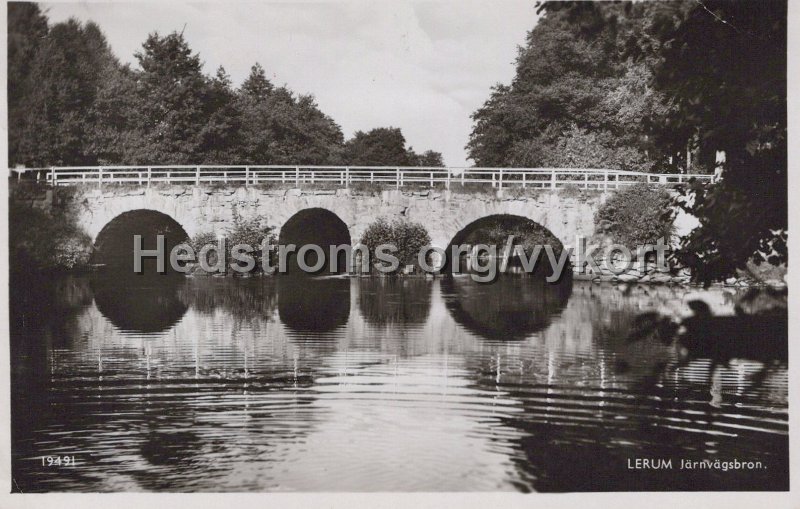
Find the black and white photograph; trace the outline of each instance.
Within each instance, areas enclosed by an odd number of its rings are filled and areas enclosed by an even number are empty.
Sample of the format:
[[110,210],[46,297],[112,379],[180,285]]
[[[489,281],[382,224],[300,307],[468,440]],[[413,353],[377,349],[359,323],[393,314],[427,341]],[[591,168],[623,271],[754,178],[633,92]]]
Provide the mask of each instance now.
[[[628,506],[653,507],[645,498],[675,495],[706,508],[700,497],[758,491],[775,507],[790,507],[790,418],[790,373],[789,294],[789,199],[790,13],[798,6],[788,0],[460,1],[334,1],[6,2],[3,219],[4,338],[3,497],[13,507],[64,507],[53,494],[346,494],[381,495],[381,507],[396,507],[393,494],[509,494],[509,506],[538,506],[544,492],[588,506],[588,493],[636,494]],[[145,498],[130,507],[162,507],[167,499]]]

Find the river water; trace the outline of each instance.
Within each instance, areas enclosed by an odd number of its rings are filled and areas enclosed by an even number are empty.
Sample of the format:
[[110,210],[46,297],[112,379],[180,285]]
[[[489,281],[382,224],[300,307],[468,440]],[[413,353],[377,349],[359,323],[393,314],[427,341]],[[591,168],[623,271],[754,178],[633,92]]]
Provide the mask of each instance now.
[[[715,313],[730,313],[736,294],[725,288],[706,290],[638,286],[630,288],[584,283],[554,286],[509,276],[487,286],[464,278],[427,280],[364,278],[132,279],[98,276],[62,278],[12,289],[12,452],[14,491],[434,491],[776,490],[788,488],[787,374],[779,368],[754,388],[748,378],[760,365],[736,361],[711,378],[708,360],[698,359],[672,373],[658,366],[676,358],[676,349],[651,339],[631,344],[625,339],[637,314],[653,310],[676,316],[686,313],[688,300],[703,299]],[[756,469],[680,469],[681,460],[760,461]],[[672,460],[672,469],[634,469],[636,459]],[[74,466],[43,465],[42,456],[74,456]]]

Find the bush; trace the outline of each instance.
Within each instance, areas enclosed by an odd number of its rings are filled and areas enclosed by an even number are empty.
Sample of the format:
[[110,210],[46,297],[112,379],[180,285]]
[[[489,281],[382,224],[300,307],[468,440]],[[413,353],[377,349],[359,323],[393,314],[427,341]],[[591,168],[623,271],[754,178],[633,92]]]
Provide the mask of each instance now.
[[228,249],[238,244],[247,244],[255,248],[260,245],[265,238],[269,239],[270,243],[274,244],[275,240],[272,227],[266,225],[264,216],[257,215],[245,220],[234,207],[233,214],[233,226],[227,231],[227,239]]
[[639,246],[647,244],[654,244],[660,237],[668,242],[673,232],[673,223],[670,214],[670,195],[667,190],[643,184],[636,184],[616,191],[607,201],[602,204],[595,215],[595,222],[598,232],[607,235],[616,243],[621,244],[633,250]]
[[190,245],[196,254],[200,252],[203,247],[210,244],[213,245],[217,245],[217,236],[212,232],[202,232],[196,234],[185,242]]
[[11,197],[9,201],[9,248],[11,272],[30,273],[45,271],[78,269],[88,264],[93,248],[91,238],[77,224],[74,204],[70,199],[68,191],[58,190],[65,195],[60,199],[56,199],[47,211],[29,204],[24,200]]
[[379,218],[368,226],[361,238],[360,243],[368,248],[371,260],[375,260],[375,252],[378,246],[386,244],[396,246],[397,250],[394,254],[400,262],[398,271],[402,270],[406,265],[418,266],[418,254],[421,249],[430,244],[431,240],[426,228],[420,223],[396,220],[390,222],[383,218]]
[[[226,260],[226,271],[233,260],[232,255],[233,247],[240,244],[248,244],[253,250],[250,254],[257,261],[253,271],[260,270],[263,263],[261,256],[261,243],[267,237],[271,245],[275,245],[276,237],[273,233],[273,228],[265,225],[265,219],[261,216],[257,216],[247,219],[241,217],[234,208],[233,217],[233,226],[229,228],[225,236]],[[207,245],[218,246],[218,236],[212,232],[201,232],[196,234],[187,241],[198,257],[203,247]],[[213,251],[209,255],[208,264],[215,265],[217,261]]]

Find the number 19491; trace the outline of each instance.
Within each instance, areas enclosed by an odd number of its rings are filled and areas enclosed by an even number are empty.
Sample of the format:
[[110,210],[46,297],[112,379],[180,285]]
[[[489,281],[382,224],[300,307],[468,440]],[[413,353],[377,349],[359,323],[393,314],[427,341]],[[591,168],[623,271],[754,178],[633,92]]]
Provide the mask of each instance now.
[[76,460],[75,456],[64,455],[64,456],[41,456],[42,466],[51,467],[56,466],[60,467],[75,466],[75,462]]

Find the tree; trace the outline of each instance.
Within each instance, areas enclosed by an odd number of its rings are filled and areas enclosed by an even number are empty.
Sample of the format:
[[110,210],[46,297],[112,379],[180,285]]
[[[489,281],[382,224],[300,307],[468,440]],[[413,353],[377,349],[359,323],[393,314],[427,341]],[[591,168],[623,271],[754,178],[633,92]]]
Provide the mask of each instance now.
[[136,72],[131,69],[129,65],[123,66],[108,66],[100,72],[100,86],[91,111],[91,116],[94,120],[89,149],[98,164],[130,164],[134,160],[130,154],[135,150],[139,150],[142,144],[140,127],[146,123],[142,117],[143,109],[139,106],[143,100],[139,93]]
[[675,104],[660,140],[666,147],[680,147],[688,136],[695,135],[698,150],[707,152],[724,151],[726,158],[721,182],[711,185],[693,184],[684,189],[676,203],[700,220],[700,226],[684,239],[677,255],[682,262],[693,267],[693,277],[705,283],[732,275],[750,262],[780,265],[787,261],[787,84],[787,2],[779,0],[759,2],[707,0],[682,9],[672,5],[661,6],[646,36],[657,44],[638,46],[639,54],[647,56],[656,48],[660,59],[654,82]]
[[[665,111],[664,98],[649,86],[649,69],[645,63],[620,54],[618,50],[622,38],[641,23],[639,17],[625,17],[625,6],[615,3],[575,2],[548,2],[543,8],[545,12],[538,24],[528,35],[526,46],[518,51],[516,75],[511,85],[495,85],[488,101],[473,114],[474,125],[467,148],[471,158],[480,166],[612,167],[618,169],[651,170],[657,160],[649,153],[650,141],[642,134],[645,122]],[[564,147],[573,147],[581,156],[562,156]]]
[[265,101],[275,88],[266,77],[265,71],[261,65],[257,63],[251,67],[251,73],[243,83],[240,89],[241,95],[255,100]]
[[[322,112],[312,95],[297,95],[286,86],[276,87],[269,81],[263,68],[258,63],[237,91],[222,66],[212,78],[203,74],[200,56],[192,52],[182,34],[149,34],[136,56],[138,66],[121,65],[112,54],[100,29],[92,22],[82,25],[74,19],[48,27],[46,18],[35,3],[9,3],[9,162],[31,166],[87,165],[240,164],[340,164],[344,159],[344,135],[334,120]],[[399,141],[388,156],[392,164],[442,165],[441,155],[431,151],[419,155],[406,148],[398,129]]]
[[718,151],[726,155],[722,181],[710,186],[695,182],[684,188],[673,204],[698,218],[701,225],[684,238],[676,255],[681,263],[692,267],[694,279],[706,283],[729,276],[752,263],[784,264],[787,258],[786,34],[788,5],[782,0],[751,2],[744,0],[674,0],[661,2],[547,2],[540,5],[543,16],[517,57],[517,72],[512,84],[495,86],[488,101],[473,114],[474,126],[467,149],[477,164],[492,166],[611,166],[615,168],[689,172],[713,169]]
[[220,65],[215,77],[211,79],[206,92],[205,108],[207,109],[208,117],[204,126],[200,133],[201,143],[200,150],[203,154],[203,163],[208,164],[238,164],[246,161],[240,152],[241,140],[240,136],[242,121],[235,94],[232,88],[231,81],[224,68]]
[[261,66],[255,63],[250,74],[238,91],[238,106],[242,116],[242,154],[246,161],[255,164],[332,164],[337,162],[342,148],[343,138],[340,127],[329,117],[321,111],[312,96],[304,95],[297,97],[286,87],[275,88],[267,79]]
[[8,80],[9,130],[9,163],[20,163],[18,150],[20,130],[13,127],[22,124],[26,113],[23,102],[25,96],[32,63],[43,39],[47,36],[48,30],[47,18],[42,14],[38,4],[26,2],[12,2],[7,4],[8,12],[8,61],[7,72]]
[[408,158],[411,164],[415,166],[430,167],[443,167],[445,166],[443,158],[441,153],[430,150],[428,150],[421,154],[416,154],[413,149],[414,148],[409,147],[408,152]]
[[357,166],[435,166],[440,167],[444,166],[442,157],[440,153],[429,150],[419,155],[410,147],[406,148],[406,141],[400,128],[387,127],[373,129],[368,132],[357,131],[351,139],[347,141],[344,147],[344,159],[346,164]]
[[405,146],[405,139],[399,128],[387,127],[389,128],[376,128],[367,132],[357,131],[351,139],[346,142],[344,150],[345,163],[356,166],[386,166],[390,165],[407,166],[409,161]]
[[108,67],[117,64],[99,27],[91,22],[84,25],[73,19],[54,25],[40,43],[21,91],[17,92],[18,97],[14,106],[14,162],[35,166],[78,164],[93,164],[95,160],[89,149],[93,121],[91,110],[100,85],[100,74]]
[[182,34],[175,32],[163,37],[155,33],[148,36],[141,51],[136,54],[140,69],[135,72],[136,86],[135,92],[136,122],[132,127],[126,159],[130,164],[191,164],[203,160],[203,132],[208,116],[208,107],[205,102],[208,95],[208,82],[201,70],[202,64],[197,54],[193,54]]

